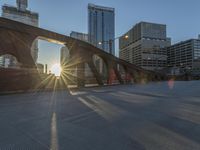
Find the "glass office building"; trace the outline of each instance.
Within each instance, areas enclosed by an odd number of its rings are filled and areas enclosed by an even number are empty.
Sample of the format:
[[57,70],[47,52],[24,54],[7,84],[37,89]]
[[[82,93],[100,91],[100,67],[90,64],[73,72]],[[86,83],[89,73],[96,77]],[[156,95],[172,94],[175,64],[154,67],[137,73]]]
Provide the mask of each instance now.
[[89,42],[97,47],[98,47],[111,54],[115,55],[115,46],[114,42],[115,32],[115,12],[114,8],[99,6],[92,4],[88,4],[88,34]]

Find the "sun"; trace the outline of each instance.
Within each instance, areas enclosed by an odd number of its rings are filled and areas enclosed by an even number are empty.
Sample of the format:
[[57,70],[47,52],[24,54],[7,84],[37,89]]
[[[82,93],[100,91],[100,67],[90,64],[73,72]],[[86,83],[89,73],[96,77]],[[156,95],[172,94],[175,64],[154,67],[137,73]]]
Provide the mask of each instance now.
[[50,70],[52,74],[54,74],[56,76],[60,76],[62,71],[62,69],[60,65],[61,64],[54,64],[51,68]]

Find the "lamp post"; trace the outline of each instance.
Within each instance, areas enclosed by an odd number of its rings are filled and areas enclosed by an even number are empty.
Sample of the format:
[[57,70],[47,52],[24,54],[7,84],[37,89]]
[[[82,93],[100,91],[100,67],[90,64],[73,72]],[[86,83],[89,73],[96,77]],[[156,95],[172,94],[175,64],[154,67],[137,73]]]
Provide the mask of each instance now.
[[[99,40],[98,45],[102,45],[103,43],[107,43],[109,46],[109,53],[112,54],[112,48],[113,42],[116,42],[114,41],[118,39],[122,36],[118,37],[117,37],[113,39],[109,39],[108,41],[100,41]],[[128,35],[125,35],[124,38],[125,39],[127,40],[129,37]]]

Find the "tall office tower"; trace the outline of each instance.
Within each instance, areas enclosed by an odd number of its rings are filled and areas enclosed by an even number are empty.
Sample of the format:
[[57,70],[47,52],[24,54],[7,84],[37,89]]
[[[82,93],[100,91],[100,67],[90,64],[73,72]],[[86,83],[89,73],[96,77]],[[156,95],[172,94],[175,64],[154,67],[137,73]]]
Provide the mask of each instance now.
[[111,54],[115,55],[115,45],[114,41],[115,33],[115,12],[114,8],[99,6],[92,4],[88,4],[88,34],[89,42],[94,45],[98,47]]
[[[171,45],[171,39],[167,38],[166,31],[166,25],[145,22],[141,22],[135,25],[135,26],[122,36],[120,37],[119,42],[119,47],[120,49],[119,54],[120,58],[124,60],[144,68],[144,69],[151,70],[160,70],[166,67],[167,59],[167,51],[161,48],[163,48]],[[124,37],[128,35],[128,39]]]
[[[27,10],[28,4],[28,0],[16,0],[17,7],[5,5],[2,8],[2,17],[16,21],[24,23],[30,25],[38,27],[39,25],[39,17],[38,13],[33,12],[29,10]],[[34,41],[31,51],[31,55],[32,55],[34,61],[37,62],[38,54],[38,40]],[[16,63],[13,58],[9,55],[8,55],[3,58],[5,63],[7,61],[7,66],[13,67],[17,64]],[[4,66],[5,64],[4,62]]]
[[196,75],[200,76],[200,36],[199,39],[191,39],[177,43],[171,46],[164,48],[167,52],[168,56],[168,67],[170,72],[168,73],[178,75],[182,73],[190,72],[192,75]]

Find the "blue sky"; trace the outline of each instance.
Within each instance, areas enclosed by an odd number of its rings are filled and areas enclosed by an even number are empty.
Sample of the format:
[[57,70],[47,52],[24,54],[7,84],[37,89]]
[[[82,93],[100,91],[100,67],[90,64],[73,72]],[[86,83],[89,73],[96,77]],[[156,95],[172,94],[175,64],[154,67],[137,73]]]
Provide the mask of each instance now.
[[[191,38],[196,38],[200,32],[200,20],[199,16],[200,12],[200,0],[29,0],[29,8],[33,11],[38,12],[40,16],[40,27],[57,32],[63,34],[69,35],[72,30],[87,33],[87,3],[93,3],[99,5],[109,6],[115,8],[116,17],[116,21],[115,23],[116,27],[115,31],[116,37],[121,35],[127,31],[135,24],[141,21],[146,21],[165,24],[167,25],[167,31],[168,37],[171,37],[173,43]],[[40,45],[40,56],[39,61],[43,63],[51,61],[58,62],[59,60],[59,46],[43,42]],[[0,5],[7,4],[15,5],[15,0],[0,0]],[[51,65],[50,63],[47,64]]]

